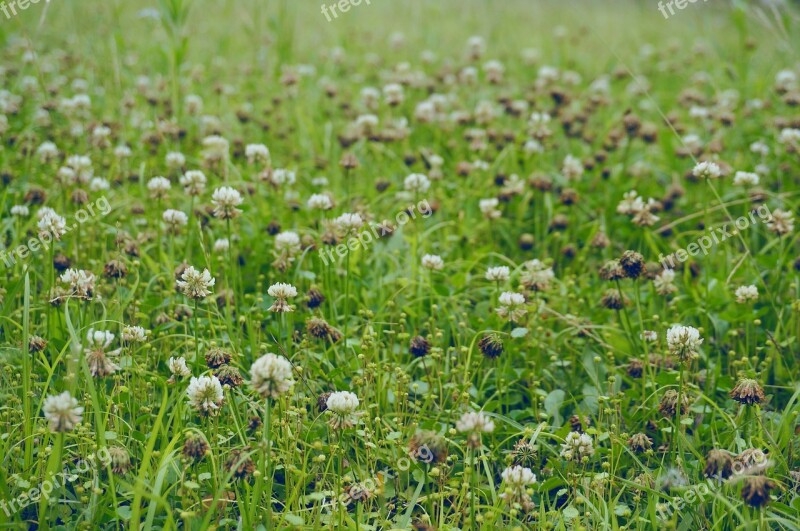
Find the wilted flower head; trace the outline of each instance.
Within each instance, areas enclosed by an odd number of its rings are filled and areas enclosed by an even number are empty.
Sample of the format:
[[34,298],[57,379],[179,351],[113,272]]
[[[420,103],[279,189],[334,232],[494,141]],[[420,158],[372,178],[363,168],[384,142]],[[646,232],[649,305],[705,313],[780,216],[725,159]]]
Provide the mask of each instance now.
[[81,422],[84,408],[79,406],[77,400],[71,396],[67,390],[62,393],[57,395],[49,395],[45,400],[43,406],[43,412],[49,423],[50,431],[61,432],[71,431],[77,424]]
[[765,395],[763,389],[757,380],[746,378],[742,378],[737,383],[733,389],[729,393],[730,397],[739,403],[747,405],[760,404],[765,401]]

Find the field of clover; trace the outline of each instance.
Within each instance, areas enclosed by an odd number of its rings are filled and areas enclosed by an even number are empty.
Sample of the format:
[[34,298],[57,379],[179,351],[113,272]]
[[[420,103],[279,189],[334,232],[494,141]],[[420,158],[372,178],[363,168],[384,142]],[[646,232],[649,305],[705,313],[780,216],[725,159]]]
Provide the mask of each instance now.
[[620,530],[629,529],[800,530],[800,244],[794,218],[800,199],[800,11],[792,1],[693,2],[667,19],[650,1],[420,0],[322,3],[292,0],[11,1],[0,8],[0,529]]

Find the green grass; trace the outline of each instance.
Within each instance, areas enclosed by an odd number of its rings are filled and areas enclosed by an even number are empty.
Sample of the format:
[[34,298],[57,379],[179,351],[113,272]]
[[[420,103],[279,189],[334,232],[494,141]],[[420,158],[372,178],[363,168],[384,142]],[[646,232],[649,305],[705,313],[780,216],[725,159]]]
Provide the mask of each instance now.
[[[797,212],[799,152],[778,140],[783,128],[800,128],[798,87],[776,91],[776,74],[798,68],[798,11],[744,2],[697,2],[665,21],[653,2],[420,1],[363,3],[328,23],[316,2],[165,0],[153,3],[55,1],[35,4],[0,25],[2,86],[0,113],[8,119],[0,150],[2,239],[7,253],[32,241],[42,206],[54,209],[72,228],[55,245],[0,266],[0,456],[0,527],[14,529],[208,529],[800,529],[798,432],[800,300],[797,230],[779,237],[762,219],[675,267],[675,292],[660,295],[653,280],[658,260],[761,206]],[[201,415],[187,400],[188,377],[171,378],[168,359],[183,356],[193,376],[214,374],[204,355],[222,347],[244,382],[226,387],[217,415]],[[267,401],[249,384],[251,364],[268,351],[291,360],[295,385]],[[393,221],[395,233],[357,246],[332,263],[329,259],[346,240],[327,221],[354,211],[370,224]],[[768,463],[718,482],[705,476],[709,450],[740,456],[755,448],[766,453]],[[42,410],[48,397],[68,390],[83,409],[82,422],[67,432],[52,431]],[[69,296],[53,304],[65,258],[97,277],[91,300]],[[653,226],[638,226],[616,207],[630,189],[661,202]],[[360,401],[353,425],[338,429],[319,396],[332,391],[352,391]],[[697,328],[703,340],[695,358],[682,362],[669,351],[665,333],[675,323]],[[629,250],[642,254],[649,271],[636,279],[601,280],[600,268]],[[216,282],[207,298],[189,299],[175,285],[183,264],[209,270]],[[112,332],[114,374],[93,377],[89,329]],[[241,216],[227,221],[212,215],[211,194],[223,185],[242,192]],[[86,155],[108,190],[62,178],[72,155]],[[367,108],[361,90],[402,83],[404,102]],[[279,281],[297,287],[293,313],[272,313],[268,288]],[[541,154],[525,151],[533,111],[552,115]],[[588,435],[595,451],[582,460],[566,461],[561,448],[572,430]],[[729,394],[742,378],[756,379],[766,395],[761,404],[740,405]],[[496,312],[503,291],[524,293],[526,314],[511,322]],[[476,438],[455,428],[467,411],[482,411],[495,427]],[[537,481],[516,495],[501,474],[514,463],[530,468]],[[216,133],[231,144],[222,163],[205,161],[203,140]],[[188,170],[202,170],[209,181],[199,197],[187,195],[178,180]],[[691,170],[701,160],[716,160],[728,172],[718,180],[692,179]],[[547,286],[532,287],[526,263],[537,258],[554,271]],[[297,232],[302,244],[290,262],[276,246],[277,232]],[[444,109],[432,124],[418,119],[417,105],[435,94]],[[247,163],[245,145],[266,144],[272,167]],[[762,508],[742,491],[766,478],[773,488]],[[669,390],[688,400],[686,411],[664,416],[662,400]],[[404,192],[404,179],[414,172],[431,176],[428,191]],[[174,234],[161,217],[167,208],[185,212],[189,222]],[[378,118],[377,134],[354,135],[354,122],[367,113]],[[164,199],[151,198],[146,183],[160,175],[173,184]],[[314,318],[323,319],[342,336],[337,342],[313,336]],[[137,325],[151,332],[143,343],[121,341],[123,327]],[[759,185],[734,186],[734,173],[759,167]],[[741,285],[757,285],[758,301],[739,305],[734,292]],[[26,492],[56,483],[51,494],[4,509]],[[498,84],[488,82],[483,65],[499,59],[506,70]],[[308,208],[308,198],[327,191],[334,205],[328,212]],[[583,162],[583,175],[569,180],[562,168],[568,154]],[[481,35],[487,48],[479,60],[468,59],[467,40]],[[294,171],[294,184],[268,182],[269,168]],[[42,162],[36,150],[46,140],[57,144],[58,158]],[[510,267],[509,281],[487,281],[485,272],[496,265]],[[497,220],[484,217],[479,201],[499,197]],[[206,440],[209,451],[193,461],[185,441]],[[495,334],[503,353],[491,359],[484,337]],[[441,272],[421,266],[425,254],[441,255]],[[545,65],[561,74],[549,85],[536,82]],[[653,447],[639,452],[628,439],[643,432]],[[89,94],[89,108],[71,110],[65,100]],[[169,167],[165,157],[176,150],[187,158],[183,168]],[[489,101],[497,113],[482,122],[475,110]],[[612,294],[628,302],[618,311],[602,307]],[[111,129],[107,144],[91,135],[101,123]],[[688,155],[686,135],[698,135],[702,147]],[[409,352],[418,335],[427,340],[423,356]],[[464,84],[460,72],[475,66],[478,81]],[[309,308],[310,290],[325,294],[321,306]],[[590,88],[599,77],[609,80],[607,94]],[[186,96],[200,97],[203,110],[192,112]],[[763,157],[749,148],[757,140],[770,147]],[[29,216],[12,216],[14,205],[28,205]],[[653,343],[640,339],[645,329],[658,333]],[[131,148],[127,159],[114,154],[120,144]],[[359,162],[354,169],[340,164],[350,154]],[[214,250],[221,238],[230,240],[230,250]],[[535,452],[522,457],[519,442]]]

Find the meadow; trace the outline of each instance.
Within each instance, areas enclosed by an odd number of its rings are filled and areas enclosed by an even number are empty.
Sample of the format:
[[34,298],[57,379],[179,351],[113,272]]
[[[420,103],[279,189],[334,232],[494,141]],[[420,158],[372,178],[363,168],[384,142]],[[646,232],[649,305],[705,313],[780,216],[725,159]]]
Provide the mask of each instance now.
[[626,1],[350,0],[320,4],[302,0],[5,1],[0,15],[0,529],[627,530],[800,530],[800,244],[793,217],[800,203],[800,7],[789,1],[647,2]]

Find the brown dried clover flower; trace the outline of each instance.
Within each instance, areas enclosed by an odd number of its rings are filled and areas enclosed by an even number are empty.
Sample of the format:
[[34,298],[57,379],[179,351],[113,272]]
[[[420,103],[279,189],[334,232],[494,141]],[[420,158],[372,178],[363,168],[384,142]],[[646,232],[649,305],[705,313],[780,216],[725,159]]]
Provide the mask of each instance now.
[[478,344],[479,348],[483,355],[490,359],[495,359],[502,355],[504,348],[502,341],[497,334],[491,333],[493,334],[488,334],[482,337]]
[[628,446],[633,452],[638,453],[642,453],[652,448],[652,439],[643,433],[638,433],[630,437],[627,442]]
[[765,399],[765,395],[763,389],[759,383],[753,379],[743,378],[738,381],[734,388],[730,391],[729,396],[736,401],[742,404],[748,405],[759,404],[763,403]]
[[724,450],[713,449],[708,452],[706,459],[706,465],[704,469],[704,475],[709,478],[726,479],[732,475],[734,459],[730,453]]
[[432,431],[426,430],[415,432],[408,444],[409,453],[412,458],[429,464],[434,463],[440,464],[445,462],[449,453],[448,444],[445,438]]
[[229,351],[216,347],[212,347],[205,353],[205,359],[208,367],[213,369],[229,363],[232,359],[232,355]]
[[620,260],[620,264],[627,278],[636,279],[644,273],[646,272],[644,257],[640,253],[629,250],[624,252]]
[[227,385],[232,388],[240,386],[244,381],[239,369],[231,365],[223,364],[214,371],[214,374],[218,379],[222,385]]
[[756,508],[760,508],[766,506],[770,500],[770,491],[774,489],[778,488],[778,484],[765,476],[751,476],[745,478],[741,493],[743,500],[749,505]]
[[424,337],[420,336],[414,336],[410,342],[409,351],[413,356],[418,357],[422,357],[427,355],[430,351],[430,343]]
[[[678,392],[670,388],[663,396],[659,405],[659,412],[666,418],[675,418],[678,408]],[[685,393],[681,397],[680,414],[682,417],[688,409],[689,404],[689,400]]]
[[232,449],[225,463],[225,468],[228,472],[232,473],[232,477],[236,479],[245,479],[252,475],[252,474],[255,469],[255,465],[249,454],[250,450],[248,446],[242,449]]
[[182,454],[187,460],[197,461],[202,460],[211,448],[205,438],[200,434],[195,432],[187,434],[182,450]]

